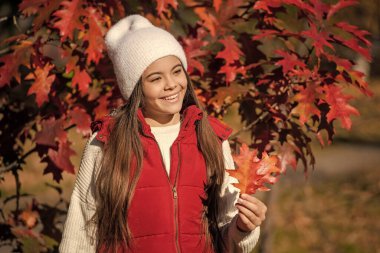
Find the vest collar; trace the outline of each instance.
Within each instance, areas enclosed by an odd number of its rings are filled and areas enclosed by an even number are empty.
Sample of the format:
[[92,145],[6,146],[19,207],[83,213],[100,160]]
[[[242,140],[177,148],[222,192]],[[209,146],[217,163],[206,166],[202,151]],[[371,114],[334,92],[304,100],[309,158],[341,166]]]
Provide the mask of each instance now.
[[[186,108],[183,112],[181,116],[182,116],[182,121],[180,130],[179,134],[177,138],[178,139],[182,138],[187,132],[194,129],[196,121],[201,119],[203,115],[203,113],[201,109],[200,109],[195,105],[191,105]],[[139,108],[137,115],[139,120],[141,124],[141,130],[144,135],[154,138],[154,136],[151,131],[151,129],[149,125],[146,121],[141,108]]]

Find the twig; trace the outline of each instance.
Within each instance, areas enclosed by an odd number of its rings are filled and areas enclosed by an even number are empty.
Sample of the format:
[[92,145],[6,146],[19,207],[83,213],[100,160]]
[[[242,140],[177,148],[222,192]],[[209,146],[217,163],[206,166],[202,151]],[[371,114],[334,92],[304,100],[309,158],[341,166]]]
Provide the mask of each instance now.
[[20,211],[20,194],[21,184],[18,173],[18,169],[16,166],[14,169],[13,167],[12,174],[14,175],[16,186],[16,203],[15,214],[15,218],[16,224],[18,223],[18,219]]
[[20,33],[24,33],[23,32],[17,21],[17,17],[15,16],[13,16],[13,22],[16,27],[19,31]]
[[258,117],[255,121],[251,123],[247,126],[244,127],[235,133],[230,136],[230,139],[236,138],[237,136],[243,132],[247,131],[248,130],[258,123],[258,122],[262,120],[270,113],[267,112],[265,112],[261,114],[260,117]]
[[10,17],[1,17],[0,19],[0,23],[3,22],[7,21],[9,18]]
[[4,166],[0,168],[0,174],[2,174],[12,170],[16,167],[21,165],[25,158],[31,154],[32,153],[36,151],[36,147],[33,148],[23,155],[20,159],[16,160],[7,166]]

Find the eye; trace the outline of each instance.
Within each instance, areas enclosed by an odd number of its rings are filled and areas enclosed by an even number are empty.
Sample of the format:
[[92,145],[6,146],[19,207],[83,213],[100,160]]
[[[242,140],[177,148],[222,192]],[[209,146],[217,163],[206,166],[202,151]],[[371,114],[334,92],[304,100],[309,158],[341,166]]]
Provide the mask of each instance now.
[[180,68],[174,71],[176,72],[173,73],[178,74],[182,72],[182,69]]
[[151,82],[153,82],[157,81],[161,79],[162,78],[158,77],[151,80]]

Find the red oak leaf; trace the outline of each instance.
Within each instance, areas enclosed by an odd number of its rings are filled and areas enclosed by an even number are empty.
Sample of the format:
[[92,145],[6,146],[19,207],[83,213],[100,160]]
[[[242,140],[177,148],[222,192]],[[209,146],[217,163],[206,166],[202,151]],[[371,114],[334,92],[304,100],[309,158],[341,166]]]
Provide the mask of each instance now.
[[99,60],[103,55],[104,47],[105,47],[103,38],[106,32],[106,28],[105,24],[104,15],[96,9],[92,7],[86,9],[89,28],[87,29],[85,34],[83,38],[85,42],[88,41],[88,47],[86,50],[87,56],[88,54],[87,61],[88,66],[92,60],[97,65]]
[[202,47],[208,46],[208,42],[202,39],[207,35],[207,34],[205,30],[202,28],[198,28],[197,33],[197,37],[195,38],[186,38],[183,40],[184,44],[184,49],[186,54],[189,61],[188,68],[188,72],[192,73],[194,72],[194,68],[198,69],[198,70],[202,76],[204,72],[204,67],[201,62],[199,62],[196,58],[204,56],[208,54],[209,53],[207,50],[203,50]]
[[203,7],[196,7],[198,8],[194,8],[194,12],[199,16],[200,20],[202,20],[203,24],[202,25],[210,31],[211,36],[214,37],[216,36],[218,30],[222,28],[221,27],[218,20],[213,14],[209,12],[207,8]]
[[365,78],[365,74],[359,71],[353,70],[349,71],[347,71],[351,79],[360,89],[362,93],[368,96],[373,96],[374,94],[369,88],[369,86]]
[[244,0],[227,0],[225,1],[220,1],[221,3],[217,12],[216,16],[219,26],[218,31],[217,29],[218,34],[222,34],[220,35],[226,34],[226,28],[230,26],[231,22],[231,19],[235,16],[240,14],[241,8],[247,2]]
[[29,74],[25,77],[25,80],[31,80],[35,79],[32,85],[29,89],[27,94],[29,95],[34,94],[36,95],[36,101],[38,106],[41,107],[41,105],[49,100],[48,96],[50,92],[51,86],[55,79],[55,74],[49,75],[50,71],[50,70],[54,68],[54,66],[47,63],[43,68],[37,67],[35,71]]
[[50,118],[46,120],[42,120],[41,123],[42,128],[41,131],[37,132],[35,137],[35,141],[37,144],[50,146],[52,147],[56,147],[57,145],[56,141],[59,140],[61,141],[59,142],[66,141],[67,137],[67,133],[64,129],[64,119],[62,118],[57,120],[53,117]]
[[295,153],[301,154],[300,150],[296,145],[285,142],[279,149],[277,155],[279,159],[279,166],[281,169],[280,173],[282,174],[286,172],[287,167],[289,166],[294,170],[296,170],[297,166],[297,161]]
[[372,59],[372,58],[369,47],[365,47],[365,48],[359,45],[358,40],[354,38],[346,39],[345,39],[338,35],[333,35],[334,39],[338,40],[342,44],[347,47],[352,49],[352,50],[357,52],[363,56],[369,61],[373,60]]
[[25,224],[29,229],[33,228],[37,223],[39,215],[37,211],[34,211],[30,209],[26,210],[25,210],[21,213],[20,218]]
[[58,9],[61,4],[62,0],[48,0],[44,6],[38,11],[38,15],[35,17],[33,21],[34,29],[36,31],[40,28],[42,24],[48,20],[53,12]]
[[28,16],[30,16],[36,14],[41,6],[46,4],[47,0],[23,0],[19,5],[19,9],[23,15]]
[[75,173],[73,164],[70,160],[70,156],[72,156],[76,154],[76,152],[70,148],[71,142],[67,141],[65,142],[59,142],[58,151],[51,149],[48,150],[48,155],[51,160],[60,170],[68,172],[72,174],[74,174]]
[[306,31],[301,32],[301,35],[303,35],[312,39],[313,46],[314,46],[316,51],[316,55],[319,57],[323,52],[324,54],[324,47],[326,46],[333,50],[335,50],[333,46],[329,43],[330,38],[327,36],[329,36],[327,32],[323,31],[318,31],[316,26],[314,23],[310,23],[310,29]]
[[239,60],[240,57],[244,55],[242,51],[240,50],[239,45],[236,41],[232,35],[228,36],[223,39],[219,40],[224,46],[224,50],[220,52],[219,51],[215,58],[221,58],[225,60],[226,61],[225,65],[229,65],[233,63],[237,60]]
[[313,115],[319,116],[317,117],[320,118],[321,114],[319,110],[316,106],[315,104],[318,98],[318,94],[320,93],[318,85],[314,83],[310,83],[304,88],[305,87],[300,87],[296,88],[301,91],[295,95],[293,99],[298,102],[298,105],[293,109],[292,113],[295,113],[299,115],[301,124],[305,124]]
[[79,91],[82,96],[84,96],[88,94],[89,85],[92,81],[92,80],[87,71],[83,69],[84,70],[81,70],[79,64],[78,66],[79,57],[77,56],[71,56],[71,53],[68,51],[63,51],[62,57],[68,59],[66,65],[66,69],[65,73],[68,74],[72,71],[74,72],[73,74],[71,86],[73,87],[77,86]]
[[227,170],[228,173],[240,182],[232,184],[239,189],[241,193],[253,194],[257,191],[266,191],[271,190],[265,186],[266,183],[275,184],[278,180],[277,176],[280,174],[280,169],[276,166],[278,162],[278,158],[274,156],[269,157],[266,153],[263,153],[263,156],[261,160],[257,157],[257,150],[250,151],[247,145],[244,143],[240,149],[240,154],[234,156],[234,160],[237,166],[237,170]]
[[125,9],[122,2],[118,0],[110,0],[108,1],[107,1],[109,6],[114,9],[117,10],[118,14],[119,17],[123,17],[126,16],[125,11]]
[[177,9],[178,5],[177,1],[175,0],[156,0],[157,4],[156,10],[160,16],[163,12],[167,12],[168,10],[169,5],[170,5],[175,9]]
[[73,39],[74,31],[75,29],[82,30],[84,29],[82,21],[80,19],[81,16],[87,15],[82,6],[82,0],[73,0],[71,1],[64,1],[60,4],[63,8],[55,12],[54,16],[58,17],[60,20],[55,23],[53,27],[59,30],[61,37],[61,41],[63,41],[67,38]]
[[340,22],[335,24],[335,26],[336,26],[347,32],[351,33],[354,36],[358,38],[368,46],[370,46],[373,44],[364,36],[368,36],[370,34],[369,32],[365,30],[361,30],[357,27],[353,25],[351,25],[345,22]]
[[61,53],[61,57],[66,61],[66,68],[65,73],[68,74],[72,71],[74,71],[74,72],[78,69],[79,69],[78,63],[79,59],[79,57],[75,55],[75,56],[72,55],[72,51],[67,50],[63,50]]
[[328,114],[327,112],[327,117],[328,123],[335,119],[339,119],[341,121],[342,127],[349,130],[351,128],[352,122],[350,118],[350,114],[356,115],[360,115],[357,109],[348,104],[347,101],[353,97],[343,94],[340,87],[333,85],[328,85],[324,87],[326,94],[326,100],[330,107]]
[[332,5],[327,14],[327,20],[329,20],[335,13],[344,8],[355,5],[359,2],[356,0],[341,0],[336,3],[337,4]]
[[218,12],[222,3],[222,0],[213,0],[213,4],[214,8],[216,11],[217,12]]
[[216,89],[216,94],[209,99],[208,99],[207,103],[210,104],[216,103],[220,107],[227,98],[231,101],[229,102],[236,101],[239,96],[243,96],[248,92],[250,88],[248,85],[244,86],[233,83],[232,84],[226,87],[220,87]]
[[225,65],[221,67],[221,68],[217,73],[225,74],[226,76],[226,83],[228,84],[235,80],[237,74],[241,74],[241,75],[245,76],[246,72],[246,70],[244,66],[236,67],[237,66]]
[[353,63],[352,61],[348,59],[344,59],[339,57],[335,55],[325,54],[325,55],[329,61],[333,62],[337,65],[337,69],[341,66],[347,70],[351,69],[353,65]]
[[13,76],[19,84],[21,77],[21,72],[17,70],[19,70],[20,65],[24,65],[28,67],[30,66],[29,61],[30,60],[32,41],[22,40],[20,44],[12,47],[13,51],[12,53],[4,55],[5,56],[0,57],[0,62],[4,64],[0,68],[0,88],[4,86],[9,84]]
[[322,21],[325,17],[326,13],[329,11],[330,7],[330,5],[323,2],[324,1],[318,0],[310,0],[311,5],[313,10],[315,11],[314,14],[318,21]]
[[280,50],[276,50],[274,53],[283,57],[283,59],[276,62],[275,65],[280,66],[282,66],[283,73],[286,74],[290,71],[291,71],[296,67],[306,68],[306,63],[305,65],[304,61],[300,60],[296,54],[285,52],[287,51]]
[[268,13],[268,14],[272,14],[272,11],[268,8],[277,8],[282,6],[282,0],[278,0],[266,1],[258,0],[260,1],[256,1],[253,7],[253,9],[258,10],[262,10]]
[[108,99],[111,95],[111,93],[106,93],[108,94],[102,95],[100,96],[98,100],[98,105],[94,110],[95,115],[95,119],[98,119],[104,117],[109,112],[108,109]]
[[297,7],[301,10],[307,12],[305,13],[309,13],[313,15],[317,18],[321,18],[320,14],[319,16],[315,8],[306,2],[302,0],[282,0],[283,2],[283,3],[296,6]]
[[68,113],[68,115],[70,119],[70,123],[76,125],[76,129],[78,133],[80,133],[84,135],[89,135],[91,132],[90,126],[91,122],[91,118],[84,109],[79,107],[76,107]]
[[263,38],[269,38],[274,37],[274,36],[279,34],[281,32],[274,30],[262,29],[264,30],[260,30],[258,34],[253,36],[252,35],[252,40],[259,40]]
[[72,82],[72,87],[77,86],[80,93],[83,96],[87,95],[88,89],[90,84],[92,80],[90,76],[88,74],[86,70],[80,70],[78,66],[77,66],[75,70],[74,77],[73,75]]

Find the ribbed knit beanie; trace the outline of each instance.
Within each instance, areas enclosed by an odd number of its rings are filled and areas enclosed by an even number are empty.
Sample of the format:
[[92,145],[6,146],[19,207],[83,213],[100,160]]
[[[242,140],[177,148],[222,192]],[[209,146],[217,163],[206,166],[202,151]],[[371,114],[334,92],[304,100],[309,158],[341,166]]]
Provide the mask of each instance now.
[[169,32],[155,26],[148,20],[144,17],[139,15],[131,15],[122,19],[110,28],[105,37],[105,41],[109,57],[113,64],[114,70],[121,93],[125,99],[129,98],[133,90],[145,69],[156,60],[165,56],[173,55],[179,58],[185,70],[187,70],[187,63],[185,53],[179,42]]

